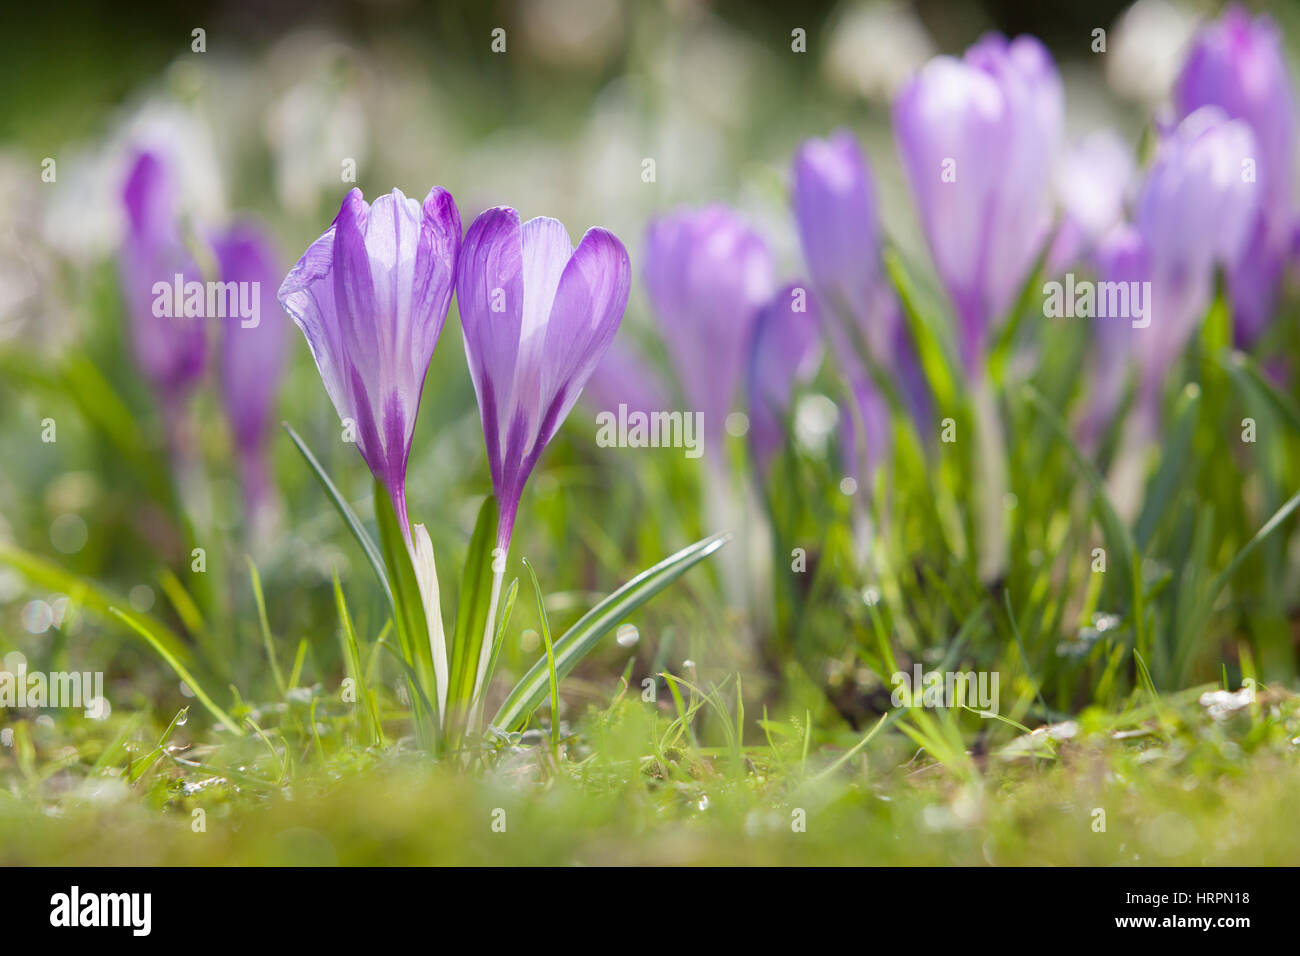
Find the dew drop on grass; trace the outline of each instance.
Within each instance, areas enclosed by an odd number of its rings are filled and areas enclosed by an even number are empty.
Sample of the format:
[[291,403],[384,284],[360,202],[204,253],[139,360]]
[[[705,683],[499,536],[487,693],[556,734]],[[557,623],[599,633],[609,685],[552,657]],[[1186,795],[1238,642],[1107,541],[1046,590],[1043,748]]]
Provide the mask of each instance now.
[[635,625],[629,624],[623,624],[616,630],[616,640],[619,645],[623,647],[631,647],[637,644],[639,640],[639,630]]

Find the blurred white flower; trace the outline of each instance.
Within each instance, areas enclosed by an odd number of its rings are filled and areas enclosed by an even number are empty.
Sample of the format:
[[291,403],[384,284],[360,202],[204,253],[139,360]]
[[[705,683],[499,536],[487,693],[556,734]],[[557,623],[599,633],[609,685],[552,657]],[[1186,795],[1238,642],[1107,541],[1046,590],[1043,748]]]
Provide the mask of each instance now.
[[1197,22],[1195,14],[1185,6],[1165,0],[1139,0],[1121,14],[1109,33],[1105,65],[1108,82],[1117,94],[1137,101],[1149,108],[1166,102]]
[[109,255],[121,239],[127,218],[121,193],[136,152],[147,150],[159,154],[177,177],[180,215],[206,222],[221,222],[227,211],[226,192],[211,126],[199,113],[166,95],[152,96],[129,108],[104,141],[73,150],[59,160],[57,182],[50,187],[41,224],[41,236],[58,251],[80,265]]
[[274,83],[283,86],[265,116],[264,133],[274,155],[276,193],[283,206],[300,215],[314,211],[322,191],[339,196],[355,183],[344,178],[345,164],[349,162],[358,181],[369,153],[370,131],[360,89],[362,68],[359,58],[351,49],[318,32],[306,31],[286,36],[269,55]]
[[623,9],[618,0],[521,0],[516,6],[527,53],[548,64],[573,69],[590,69],[604,65],[616,50],[624,25]]
[[909,6],[892,0],[883,2],[851,3],[841,8],[826,29],[830,45],[822,64],[823,72],[832,86],[840,91],[884,103],[890,102],[903,81],[937,53],[926,30]]

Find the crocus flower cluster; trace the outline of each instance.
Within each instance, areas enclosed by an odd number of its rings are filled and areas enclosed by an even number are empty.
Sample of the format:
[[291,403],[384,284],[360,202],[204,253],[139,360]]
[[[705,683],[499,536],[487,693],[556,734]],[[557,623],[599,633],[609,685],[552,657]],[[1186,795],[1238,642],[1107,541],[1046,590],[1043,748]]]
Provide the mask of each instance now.
[[1238,343],[1246,347],[1258,337],[1269,318],[1279,281],[1290,254],[1296,221],[1293,191],[1297,145],[1296,105],[1282,43],[1275,25],[1265,15],[1253,20],[1245,10],[1235,5],[1197,34],[1175,86],[1174,97],[1179,116],[1188,117],[1205,106],[1216,107],[1249,127],[1255,139],[1255,152],[1250,155],[1260,196],[1246,244],[1237,250],[1230,263],[1230,288]]
[[450,193],[435,186],[420,204],[396,190],[368,205],[357,188],[348,194],[332,226],[310,247],[282,283],[279,298],[305,335],[331,400],[343,421],[355,424],[358,448],[371,471],[390,495],[404,532],[409,533],[405,491],[407,464],[423,383],[455,290],[459,302],[465,348],[480,407],[494,489],[502,507],[497,545],[508,547],[524,483],[614,337],[626,305],[631,268],[623,245],[605,229],[590,229],[575,250],[563,226],[554,219],[538,218],[521,225],[514,209],[498,206],[478,216],[461,242],[460,214]]
[[[883,457],[888,407],[874,386],[861,350],[865,347],[873,360],[900,376],[908,403],[917,414],[926,401],[919,370],[881,266],[877,204],[872,173],[851,133],[840,131],[828,140],[809,139],[796,153],[792,178],[794,215],[812,281],[793,282],[776,289],[774,259],[765,240],[735,212],[723,206],[676,210],[652,221],[646,235],[645,283],[687,403],[704,414],[706,441],[716,454],[724,436],[724,424],[742,376],[748,400],[750,449],[760,478],[765,476],[772,459],[783,443],[792,387],[813,377],[829,344],[846,385],[844,447],[864,450],[867,470]],[[858,461],[848,461],[849,473],[857,473]]]
[[[182,287],[205,278],[184,239],[178,216],[175,176],[161,155],[144,150],[133,157],[123,191],[127,226],[120,257],[121,277],[134,356],[139,367],[157,393],[174,455],[183,460],[189,453],[184,435],[185,405],[204,375],[209,353],[209,334],[203,317],[191,315],[174,300],[171,309],[159,308],[158,289],[171,289],[179,276]],[[275,320],[274,292],[280,267],[270,241],[253,223],[240,223],[193,237],[197,243],[205,240],[215,262],[215,279],[226,293],[241,286],[257,290],[256,322],[246,322],[234,314],[221,317],[219,368],[222,397],[241,471],[250,518],[256,522],[264,516],[273,497],[266,461],[266,447],[284,354],[284,324]]]
[[1150,282],[1150,326],[1139,329],[1124,321],[1098,321],[1104,350],[1123,349],[1136,356],[1140,368],[1139,411],[1149,428],[1157,416],[1160,388],[1168,371],[1194,333],[1212,298],[1216,270],[1236,264],[1247,247],[1258,212],[1260,190],[1246,171],[1257,147],[1249,125],[1229,118],[1218,108],[1206,107],[1191,114],[1164,135],[1139,192],[1132,227],[1119,227],[1104,239],[1096,257],[1104,280],[1116,282]]
[[[508,550],[524,484],[614,338],[627,302],[631,265],[620,241],[604,229],[590,229],[575,249],[561,223],[543,217],[521,224],[516,210],[500,206],[481,213],[462,240],[460,215],[450,192],[435,186],[420,203],[396,190],[368,205],[357,188],[348,193],[332,226],[310,246],[280,286],[279,299],[304,333],[328,393],[340,418],[354,426],[358,448],[376,480],[389,494],[418,579],[433,653],[440,715],[447,706],[448,653],[442,624],[432,543],[422,524],[410,525],[406,501],[407,465],[425,377],[455,290],[459,304],[465,350],[480,409],[494,491],[499,502],[498,549]],[[493,588],[474,689],[477,698],[491,655],[503,568],[494,562]]]

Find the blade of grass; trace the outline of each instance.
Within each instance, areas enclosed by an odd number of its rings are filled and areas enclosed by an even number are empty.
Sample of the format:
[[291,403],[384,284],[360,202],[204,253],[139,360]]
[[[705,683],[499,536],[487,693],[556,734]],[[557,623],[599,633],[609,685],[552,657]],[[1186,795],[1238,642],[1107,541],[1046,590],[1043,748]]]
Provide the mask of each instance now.
[[251,557],[246,557],[253,592],[258,613],[260,627],[264,645],[275,682],[282,699],[286,694],[288,689],[279,665],[267,617],[264,596],[257,568]]
[[555,659],[548,620],[539,583],[534,570],[527,558],[523,558],[522,563],[529,573],[534,589],[540,625],[545,647],[549,683],[552,749],[557,754],[560,742],[558,680],[555,667]]
[[355,539],[361,547],[379,582],[390,605],[394,606],[394,599],[387,578],[381,552],[351,507],[300,436],[287,422],[282,422],[282,426],[309,466]]
[[115,607],[109,607],[108,612],[144,638],[182,680],[186,682],[197,698],[211,714],[236,735],[241,737],[245,734],[238,724],[215,703],[189,671],[170,651],[164,642],[139,620],[133,616],[129,616]]

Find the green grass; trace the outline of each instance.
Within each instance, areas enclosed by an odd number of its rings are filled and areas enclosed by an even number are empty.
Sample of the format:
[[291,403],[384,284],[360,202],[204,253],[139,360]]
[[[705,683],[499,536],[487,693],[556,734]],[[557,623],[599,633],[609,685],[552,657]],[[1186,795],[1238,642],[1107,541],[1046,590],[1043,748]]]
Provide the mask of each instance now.
[[[780,721],[738,743],[740,773],[732,749],[691,742],[710,708],[688,690],[684,725],[667,694],[655,705],[617,684],[605,706],[591,705],[557,753],[539,733],[507,748],[491,771],[468,775],[404,748],[362,748],[352,736],[356,719],[322,697],[259,713],[260,734],[219,743],[185,725],[170,727],[155,746],[134,717],[80,727],[70,733],[28,724],[0,762],[9,786],[0,793],[0,863],[231,864],[679,864],[1293,864],[1300,855],[1300,830],[1288,824],[1299,779],[1300,700],[1284,692],[1261,690],[1256,703],[1217,718],[1196,701],[1196,690],[1116,718],[1091,711],[1060,741],[1014,733],[990,721],[976,776],[963,780],[897,735],[874,733],[862,748],[847,734],[803,757],[803,726]],[[1096,832],[1097,810],[1105,811],[1105,831]]]

